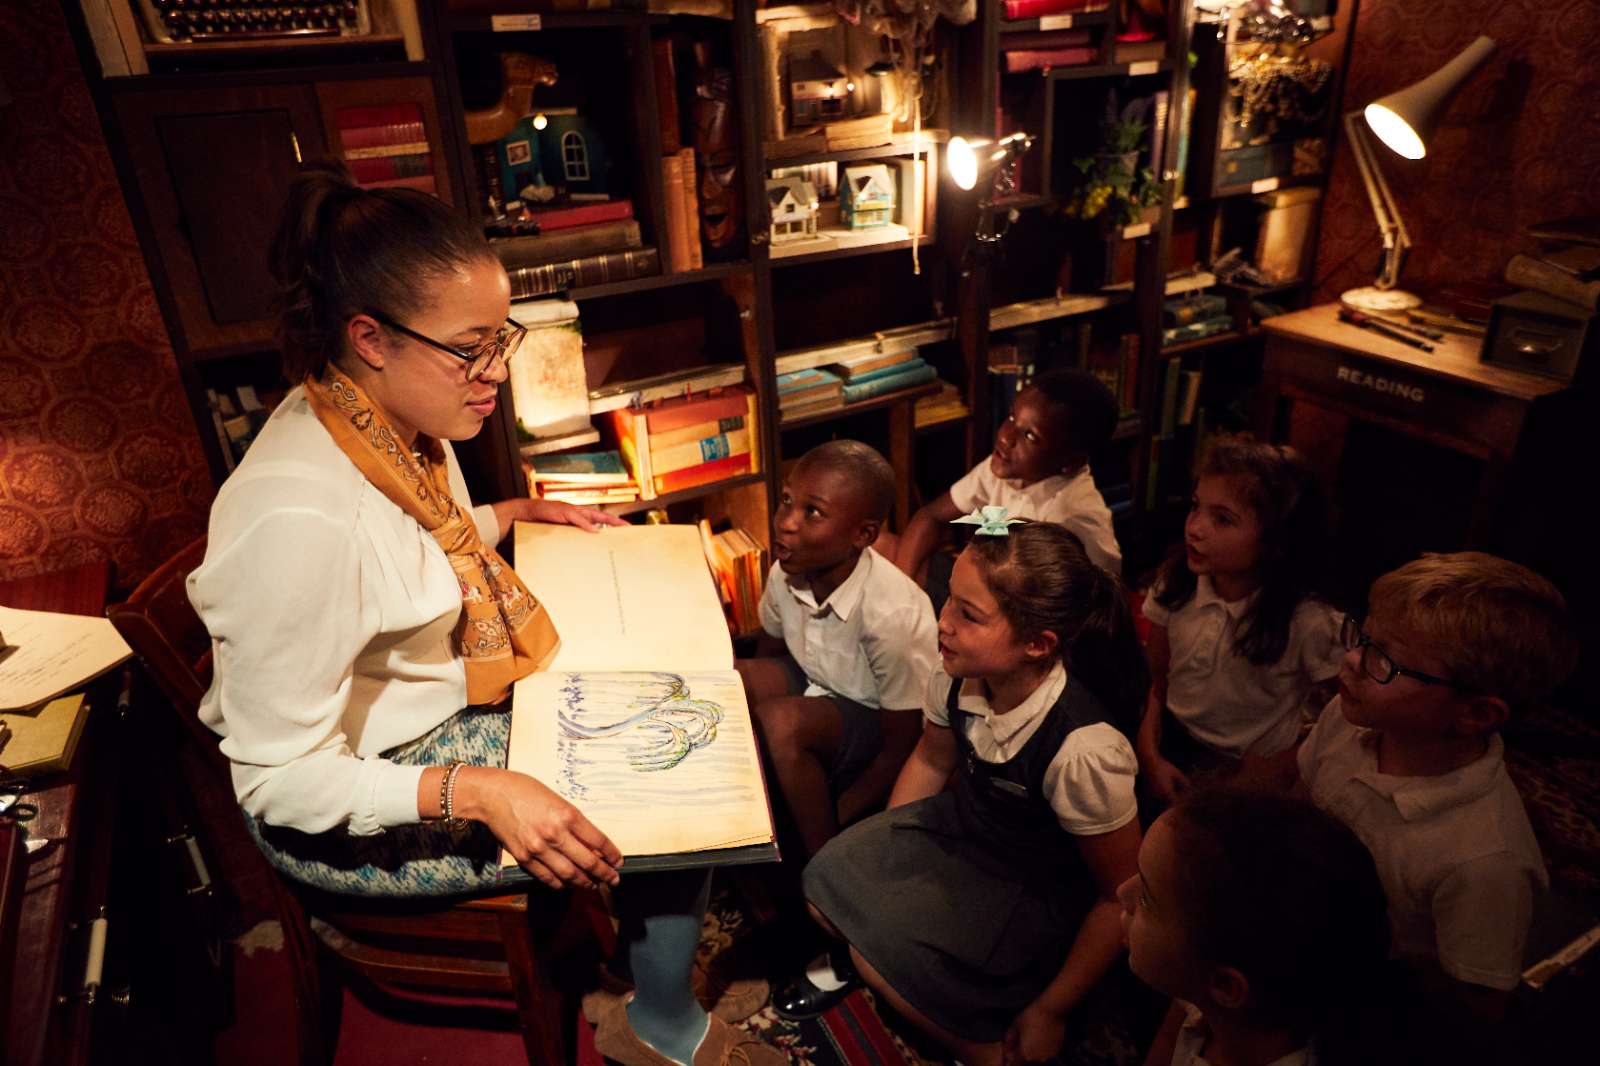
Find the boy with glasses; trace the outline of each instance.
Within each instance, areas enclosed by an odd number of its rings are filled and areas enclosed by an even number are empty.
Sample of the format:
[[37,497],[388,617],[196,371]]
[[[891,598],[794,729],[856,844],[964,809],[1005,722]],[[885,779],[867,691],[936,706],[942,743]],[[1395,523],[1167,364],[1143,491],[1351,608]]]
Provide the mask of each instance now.
[[1298,752],[1300,776],[1315,803],[1346,821],[1371,849],[1389,899],[1395,955],[1421,965],[1425,981],[1440,974],[1476,1015],[1496,1020],[1519,979],[1535,895],[1548,884],[1543,859],[1517,792],[1506,771],[1500,730],[1512,714],[1549,695],[1574,668],[1577,653],[1571,618],[1561,595],[1548,581],[1522,566],[1481,552],[1427,555],[1379,578],[1370,589],[1368,618],[1345,620],[1339,691]]

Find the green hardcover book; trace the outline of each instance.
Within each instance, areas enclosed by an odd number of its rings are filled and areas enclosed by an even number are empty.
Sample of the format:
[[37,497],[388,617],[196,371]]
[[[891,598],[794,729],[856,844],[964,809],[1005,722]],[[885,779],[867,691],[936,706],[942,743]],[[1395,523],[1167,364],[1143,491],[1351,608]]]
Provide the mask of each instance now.
[[530,480],[534,482],[557,482],[598,486],[627,484],[632,478],[623,463],[619,450],[599,452],[568,453],[538,456],[533,459]]

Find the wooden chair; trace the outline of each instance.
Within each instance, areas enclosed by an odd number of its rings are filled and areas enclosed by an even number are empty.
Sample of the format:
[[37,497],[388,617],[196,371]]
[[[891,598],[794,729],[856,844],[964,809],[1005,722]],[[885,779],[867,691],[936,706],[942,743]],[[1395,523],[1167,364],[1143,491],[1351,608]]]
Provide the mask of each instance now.
[[[211,639],[186,597],[186,577],[205,557],[203,536],[153,572],[125,602],[108,608],[108,616],[172,704],[194,758],[184,774],[199,803],[225,808],[212,827],[229,838],[211,845],[240,853],[240,840],[277,885],[288,940],[305,935],[343,970],[360,976],[388,995],[435,1005],[483,1006],[483,997],[514,1001],[529,1060],[535,1066],[564,1066],[569,1061],[564,1026],[574,1018],[573,1002],[554,981],[553,960],[576,941],[610,937],[610,924],[588,892],[553,893],[538,886],[529,892],[450,900],[380,901],[315,892],[275,874],[246,831],[232,790],[228,762],[219,749],[217,736],[198,720],[198,707],[211,680]],[[296,1003],[311,1008],[322,998],[315,966],[296,965]],[[323,1032],[329,1059],[338,1034]]]

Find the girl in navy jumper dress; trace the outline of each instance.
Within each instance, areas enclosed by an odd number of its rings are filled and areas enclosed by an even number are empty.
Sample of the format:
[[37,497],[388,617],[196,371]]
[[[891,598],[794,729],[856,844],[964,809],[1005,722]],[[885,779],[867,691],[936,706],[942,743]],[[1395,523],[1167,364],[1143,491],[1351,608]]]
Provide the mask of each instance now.
[[971,1066],[1049,1059],[1061,1046],[1068,1017],[1112,965],[1122,949],[1116,888],[1135,871],[1140,838],[1134,796],[1136,761],[1130,740],[1147,676],[1123,587],[1089,560],[1076,536],[1053,524],[990,518],[956,563],[939,627],[942,668],[930,681],[922,739],[897,780],[888,809],[830,841],[804,872],[805,891],[814,916],[849,944],[849,959],[872,988]]

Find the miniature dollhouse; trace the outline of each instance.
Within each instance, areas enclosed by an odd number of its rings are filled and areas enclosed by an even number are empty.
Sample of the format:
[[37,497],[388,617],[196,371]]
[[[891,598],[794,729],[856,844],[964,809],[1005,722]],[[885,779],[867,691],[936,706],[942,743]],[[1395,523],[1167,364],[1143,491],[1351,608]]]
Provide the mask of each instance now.
[[570,194],[606,194],[610,163],[603,140],[594,125],[573,108],[548,109],[540,114],[545,123],[539,130],[538,154],[546,183],[562,187]]
[[812,184],[798,177],[767,178],[766,186],[771,223],[771,240],[773,244],[816,237],[819,202],[816,191]]
[[849,228],[858,229],[882,227],[892,222],[896,204],[896,186],[887,166],[881,163],[845,167],[840,195],[840,217]]
[[820,51],[813,51],[810,56],[790,57],[789,76],[791,110],[790,121],[794,127],[803,127],[848,116],[848,102],[853,86],[845,73],[841,72],[824,59]]

